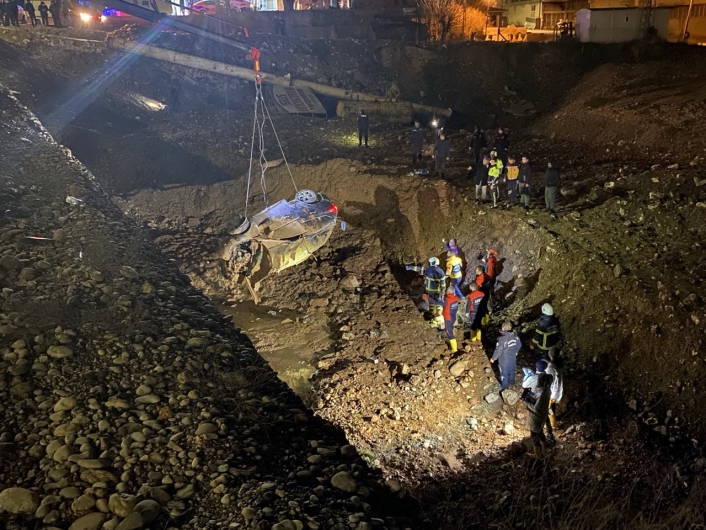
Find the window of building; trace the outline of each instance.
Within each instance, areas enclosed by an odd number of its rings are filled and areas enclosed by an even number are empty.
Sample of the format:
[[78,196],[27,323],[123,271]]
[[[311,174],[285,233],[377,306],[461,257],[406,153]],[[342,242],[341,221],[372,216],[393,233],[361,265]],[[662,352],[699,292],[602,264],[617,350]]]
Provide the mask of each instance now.
[[536,10],[536,6],[537,5],[533,4],[531,6],[531,11],[533,14]]

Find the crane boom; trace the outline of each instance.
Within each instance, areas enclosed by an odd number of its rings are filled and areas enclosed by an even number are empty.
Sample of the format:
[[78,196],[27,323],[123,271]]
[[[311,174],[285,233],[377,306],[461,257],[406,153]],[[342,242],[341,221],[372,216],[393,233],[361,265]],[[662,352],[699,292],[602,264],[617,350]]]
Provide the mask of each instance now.
[[[95,3],[153,23],[162,22],[174,29],[197,35],[230,47],[246,51],[254,66],[256,83],[260,84],[260,50],[248,44],[216,32],[182,20],[178,17],[167,16],[154,10],[139,6],[124,0],[91,0]],[[246,36],[248,36],[247,28],[233,24],[218,18],[219,25],[226,24],[243,30]],[[207,17],[210,15],[202,15]]]

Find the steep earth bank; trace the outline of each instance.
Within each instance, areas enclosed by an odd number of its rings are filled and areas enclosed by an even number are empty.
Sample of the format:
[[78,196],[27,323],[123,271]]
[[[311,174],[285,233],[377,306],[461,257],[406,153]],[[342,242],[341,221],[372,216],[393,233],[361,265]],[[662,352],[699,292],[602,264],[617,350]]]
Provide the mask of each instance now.
[[[116,209],[85,167],[54,141],[33,115],[5,90],[0,95],[0,162],[2,214],[0,233],[0,284],[2,288],[0,387],[0,460],[0,525],[11,530],[32,527],[81,529],[163,527],[204,529],[230,525],[263,528],[404,528],[407,517],[394,520],[396,483],[385,487],[381,475],[369,469],[338,429],[312,416],[259,357],[247,338],[238,332],[145,237],[145,233]],[[80,206],[67,203],[66,195],[83,198]]]

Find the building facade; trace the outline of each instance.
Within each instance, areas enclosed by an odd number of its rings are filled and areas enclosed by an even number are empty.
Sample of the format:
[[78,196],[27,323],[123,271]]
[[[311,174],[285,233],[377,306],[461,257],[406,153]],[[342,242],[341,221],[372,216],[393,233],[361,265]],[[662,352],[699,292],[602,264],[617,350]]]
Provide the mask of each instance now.
[[543,29],[552,30],[556,24],[562,21],[575,21],[575,13],[580,9],[587,8],[590,0],[568,0],[564,1],[554,0],[504,0],[504,6],[507,11],[507,18],[508,24],[513,24],[517,26],[524,26],[530,29]]

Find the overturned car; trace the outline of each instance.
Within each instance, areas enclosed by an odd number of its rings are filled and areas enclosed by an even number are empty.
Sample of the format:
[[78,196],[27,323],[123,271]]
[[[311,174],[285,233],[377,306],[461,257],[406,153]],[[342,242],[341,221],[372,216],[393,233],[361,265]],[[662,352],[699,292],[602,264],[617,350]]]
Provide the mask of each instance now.
[[256,291],[258,283],[271,273],[280,271],[304,261],[327,242],[336,225],[338,210],[335,204],[325,195],[308,190],[300,190],[291,201],[282,200],[268,207],[245,221],[231,233],[234,237],[224,246],[222,256],[229,276],[245,281],[257,303]]

